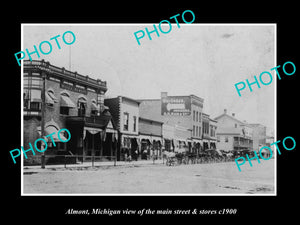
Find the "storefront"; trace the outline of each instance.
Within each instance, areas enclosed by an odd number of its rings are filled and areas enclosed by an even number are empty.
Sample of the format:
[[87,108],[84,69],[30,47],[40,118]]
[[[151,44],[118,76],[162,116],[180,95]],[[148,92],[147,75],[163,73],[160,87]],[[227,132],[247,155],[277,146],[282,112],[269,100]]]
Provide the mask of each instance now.
[[140,152],[140,159],[145,160],[153,159],[153,156],[156,160],[157,159],[162,157],[162,146],[163,140],[162,142],[162,137],[158,137],[145,135],[139,135],[140,143],[141,143]]
[[124,161],[124,160],[128,160],[129,158],[133,160],[137,160],[140,154],[139,151],[139,147],[138,140],[137,136],[131,135],[122,134],[121,136],[121,140],[120,155],[119,160]]
[[113,120],[111,120],[108,124],[106,128],[105,133],[103,140],[103,156],[106,156],[106,159],[111,159],[117,155],[117,149],[118,137],[118,133],[116,129],[115,130],[115,125],[113,125]]
[[113,146],[117,145],[116,144],[116,139],[112,137],[106,129],[111,119],[110,113],[107,111],[98,116],[90,117],[77,117],[71,116],[66,118],[66,125],[69,130],[72,134],[72,139],[68,143],[68,147],[73,155],[83,156],[78,159],[81,161],[91,159],[91,156],[96,156],[97,159],[104,159],[111,160],[111,157],[103,157],[106,156],[113,156],[114,154]]
[[203,148],[201,142],[202,142],[201,140],[193,139],[192,140],[192,152],[197,154],[198,155],[200,154]]

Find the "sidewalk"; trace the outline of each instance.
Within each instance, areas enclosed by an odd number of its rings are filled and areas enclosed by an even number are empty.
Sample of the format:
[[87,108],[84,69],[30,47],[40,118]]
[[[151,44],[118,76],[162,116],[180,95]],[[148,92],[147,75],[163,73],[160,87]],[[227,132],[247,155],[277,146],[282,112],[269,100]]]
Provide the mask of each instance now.
[[117,161],[115,166],[114,165],[114,161],[96,162],[94,162],[94,166],[92,167],[92,162],[86,162],[74,164],[67,164],[65,169],[65,164],[51,165],[46,165],[44,170],[41,167],[41,165],[29,166],[24,166],[23,168],[23,172],[40,172],[59,169],[64,170],[78,168],[87,168],[112,167],[121,167],[119,166],[125,167],[129,167],[137,165],[161,165],[167,161],[165,160],[159,159],[154,161],[152,160],[141,160],[128,162],[122,161]]

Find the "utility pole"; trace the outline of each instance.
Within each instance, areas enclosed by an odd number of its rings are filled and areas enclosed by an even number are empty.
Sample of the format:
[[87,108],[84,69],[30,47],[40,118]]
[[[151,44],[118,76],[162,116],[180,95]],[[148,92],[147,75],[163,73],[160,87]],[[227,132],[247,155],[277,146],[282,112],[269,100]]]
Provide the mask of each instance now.
[[[46,75],[44,71],[43,70],[41,74],[42,78],[42,88],[41,97],[42,101],[41,108],[41,137],[44,138],[45,134],[45,129],[44,131],[45,123],[45,81]],[[45,153],[43,150],[41,157],[41,168],[44,169],[45,167]],[[45,149],[42,143],[41,150]]]

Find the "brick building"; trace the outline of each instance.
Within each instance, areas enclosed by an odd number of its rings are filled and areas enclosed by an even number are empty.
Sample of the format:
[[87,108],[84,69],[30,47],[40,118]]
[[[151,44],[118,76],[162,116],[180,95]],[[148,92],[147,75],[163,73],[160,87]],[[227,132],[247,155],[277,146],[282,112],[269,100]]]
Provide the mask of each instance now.
[[[104,96],[107,89],[105,81],[97,80],[52,65],[48,62],[35,60],[31,61],[23,60],[23,90],[24,148],[29,148],[28,142],[33,143],[37,139],[41,137],[41,130],[42,110],[44,104],[44,114],[45,128],[44,126],[45,136],[62,128],[67,128],[71,134],[71,140],[67,143],[60,143],[58,139],[54,141],[58,143],[55,147],[51,145],[51,140],[49,140],[48,150],[44,152],[47,155],[53,155],[53,158],[48,157],[49,161],[58,161],[54,158],[60,159],[57,155],[64,155],[69,154],[85,156],[96,155],[94,156],[113,155],[113,146],[116,139],[116,131],[112,128],[106,132],[107,125],[113,123],[111,115],[104,106]],[[34,164],[40,162],[40,157],[31,157],[26,158],[25,163]]]
[[198,97],[194,95],[182,96],[168,96],[167,92],[161,92],[161,99],[140,99],[140,113],[141,117],[154,120],[163,122],[163,134],[164,148],[168,151],[175,151],[179,149],[184,149],[195,152],[199,152],[203,145],[202,140],[202,121],[203,99]]

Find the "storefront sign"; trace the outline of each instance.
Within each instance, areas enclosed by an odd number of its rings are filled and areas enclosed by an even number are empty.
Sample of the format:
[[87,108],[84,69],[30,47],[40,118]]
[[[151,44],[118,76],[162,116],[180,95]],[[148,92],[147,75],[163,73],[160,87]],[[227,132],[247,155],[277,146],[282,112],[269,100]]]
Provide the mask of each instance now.
[[191,113],[191,102],[190,97],[186,96],[168,96],[161,99],[161,114],[164,115],[184,116],[190,115]]
[[87,90],[86,89],[82,89],[75,86],[72,86],[67,84],[61,83],[60,86],[60,88],[68,90],[75,92],[81,93],[86,95],[87,94]]

